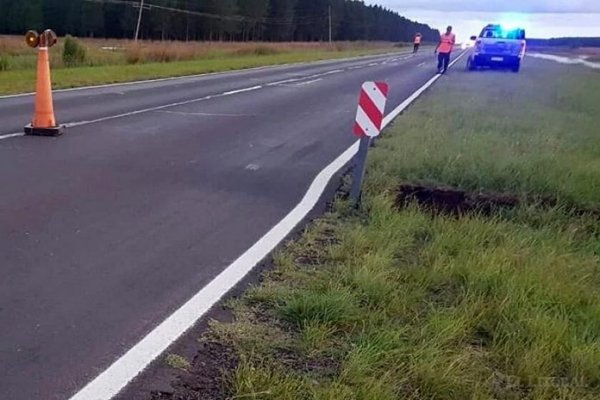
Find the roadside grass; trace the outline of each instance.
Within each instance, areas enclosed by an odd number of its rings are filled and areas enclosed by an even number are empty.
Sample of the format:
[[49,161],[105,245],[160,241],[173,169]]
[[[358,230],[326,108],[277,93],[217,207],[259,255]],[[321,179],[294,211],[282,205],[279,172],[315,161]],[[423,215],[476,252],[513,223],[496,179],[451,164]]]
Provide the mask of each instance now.
[[[600,228],[598,214],[584,212],[598,207],[600,198],[597,131],[599,125],[597,76],[583,68],[569,67],[542,61],[529,61],[521,75],[491,72],[471,75],[455,69],[392,126],[371,154],[362,210],[356,210],[342,197],[337,199],[331,212],[314,222],[298,240],[289,243],[274,258],[274,267],[260,283],[230,305],[236,317],[233,323],[213,323],[209,335],[234,349],[239,361],[238,369],[226,373],[235,398],[262,399],[376,400],[397,399],[599,399],[600,395]],[[516,195],[525,201],[518,207],[505,213],[450,215],[421,208],[416,204],[401,207],[395,198],[398,185],[407,182],[455,186],[474,191],[496,191]],[[545,196],[559,200],[553,208],[535,201]]]
[[[76,65],[65,66],[62,56],[64,47],[63,40],[51,50],[51,57],[53,85],[56,89],[115,83],[226,71],[281,64],[314,61],[376,54],[400,50],[391,43],[372,43],[364,42],[352,43],[340,42],[333,45],[318,43],[240,43],[176,42],[141,42],[87,39],[79,41],[86,50],[85,59]],[[0,94],[13,94],[33,91],[35,84],[36,55],[35,50],[27,48],[22,38],[0,37]]]
[[597,71],[577,67],[565,68],[562,75],[553,63],[529,59],[525,64],[523,73],[518,75],[494,72],[467,73],[455,70],[449,78],[417,107],[398,120],[381,149],[373,154],[371,174],[368,184],[371,191],[389,190],[402,181],[418,182],[429,185],[449,185],[475,192],[484,191],[496,191],[537,198],[550,198],[568,206],[585,208],[598,206],[600,189],[600,115],[597,108],[600,103],[600,76]]

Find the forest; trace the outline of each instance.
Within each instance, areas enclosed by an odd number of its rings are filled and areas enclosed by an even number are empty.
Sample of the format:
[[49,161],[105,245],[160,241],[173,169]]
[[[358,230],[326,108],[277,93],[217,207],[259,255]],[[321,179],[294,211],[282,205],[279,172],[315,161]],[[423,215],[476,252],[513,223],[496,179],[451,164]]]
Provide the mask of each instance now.
[[[379,6],[367,5],[357,0],[144,0],[139,35],[141,39],[162,40],[249,41],[328,41],[354,41],[359,40],[400,42],[412,40],[415,33],[420,32],[427,42],[438,39],[439,32],[426,25],[406,19],[397,13]],[[0,34],[21,34],[30,29],[53,29],[60,35],[69,34],[80,37],[113,38],[134,38],[142,1],[110,0],[0,0]]]

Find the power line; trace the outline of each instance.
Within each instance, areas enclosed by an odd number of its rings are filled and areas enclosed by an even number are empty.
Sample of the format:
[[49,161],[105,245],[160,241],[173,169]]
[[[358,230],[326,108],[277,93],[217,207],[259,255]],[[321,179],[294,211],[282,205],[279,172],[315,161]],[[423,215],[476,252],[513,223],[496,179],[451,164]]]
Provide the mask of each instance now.
[[[312,25],[320,22],[324,23],[328,17],[327,15],[311,16],[301,16],[290,18],[282,18],[268,17],[254,18],[238,15],[221,15],[202,12],[201,11],[187,10],[143,2],[146,9],[154,9],[206,18],[222,20],[234,22],[242,22],[261,23],[271,25]],[[140,3],[128,0],[84,0],[87,2],[103,4],[114,4],[129,5],[133,7],[140,7]],[[142,10],[139,11],[141,16]]]

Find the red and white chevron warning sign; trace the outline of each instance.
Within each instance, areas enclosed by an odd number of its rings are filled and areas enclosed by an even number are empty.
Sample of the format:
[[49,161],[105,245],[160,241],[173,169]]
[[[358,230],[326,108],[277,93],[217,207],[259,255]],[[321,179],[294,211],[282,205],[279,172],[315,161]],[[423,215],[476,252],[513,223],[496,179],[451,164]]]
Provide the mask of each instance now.
[[375,137],[379,135],[381,131],[388,94],[389,88],[388,84],[383,82],[365,82],[362,87],[360,96],[359,103],[354,130],[355,135],[359,137]]

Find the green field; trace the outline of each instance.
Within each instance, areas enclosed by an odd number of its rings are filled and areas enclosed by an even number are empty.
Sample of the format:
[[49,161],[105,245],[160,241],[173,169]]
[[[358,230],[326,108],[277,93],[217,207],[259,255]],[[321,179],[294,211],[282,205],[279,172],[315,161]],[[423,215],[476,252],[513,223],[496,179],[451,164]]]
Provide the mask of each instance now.
[[[455,68],[389,130],[371,153],[363,208],[358,212],[340,195],[331,212],[312,224],[301,238],[290,243],[274,257],[275,268],[265,274],[263,282],[230,304],[236,318],[232,323],[213,323],[202,343],[218,343],[234,352],[237,369],[224,372],[223,398],[250,399],[366,399],[599,399],[600,395],[600,143],[599,131],[600,80],[596,71],[528,59],[522,74],[495,72],[467,73]],[[512,198],[511,207],[484,209],[454,214],[422,204],[398,202],[400,185],[417,184],[429,188],[450,187],[494,199]],[[205,372],[202,355],[193,367]]]
[[[83,50],[82,58],[71,64],[66,64],[63,58],[64,40],[61,39],[58,46],[51,49],[52,79],[54,88],[58,89],[200,74],[245,69],[255,67],[371,55],[403,50],[401,46],[390,43],[342,42],[331,45],[323,43],[269,43],[153,42],[144,42],[136,43],[124,40],[75,40]],[[22,38],[12,37],[0,37],[0,95],[32,92],[35,87],[35,77],[36,55],[35,50],[27,47]]]

